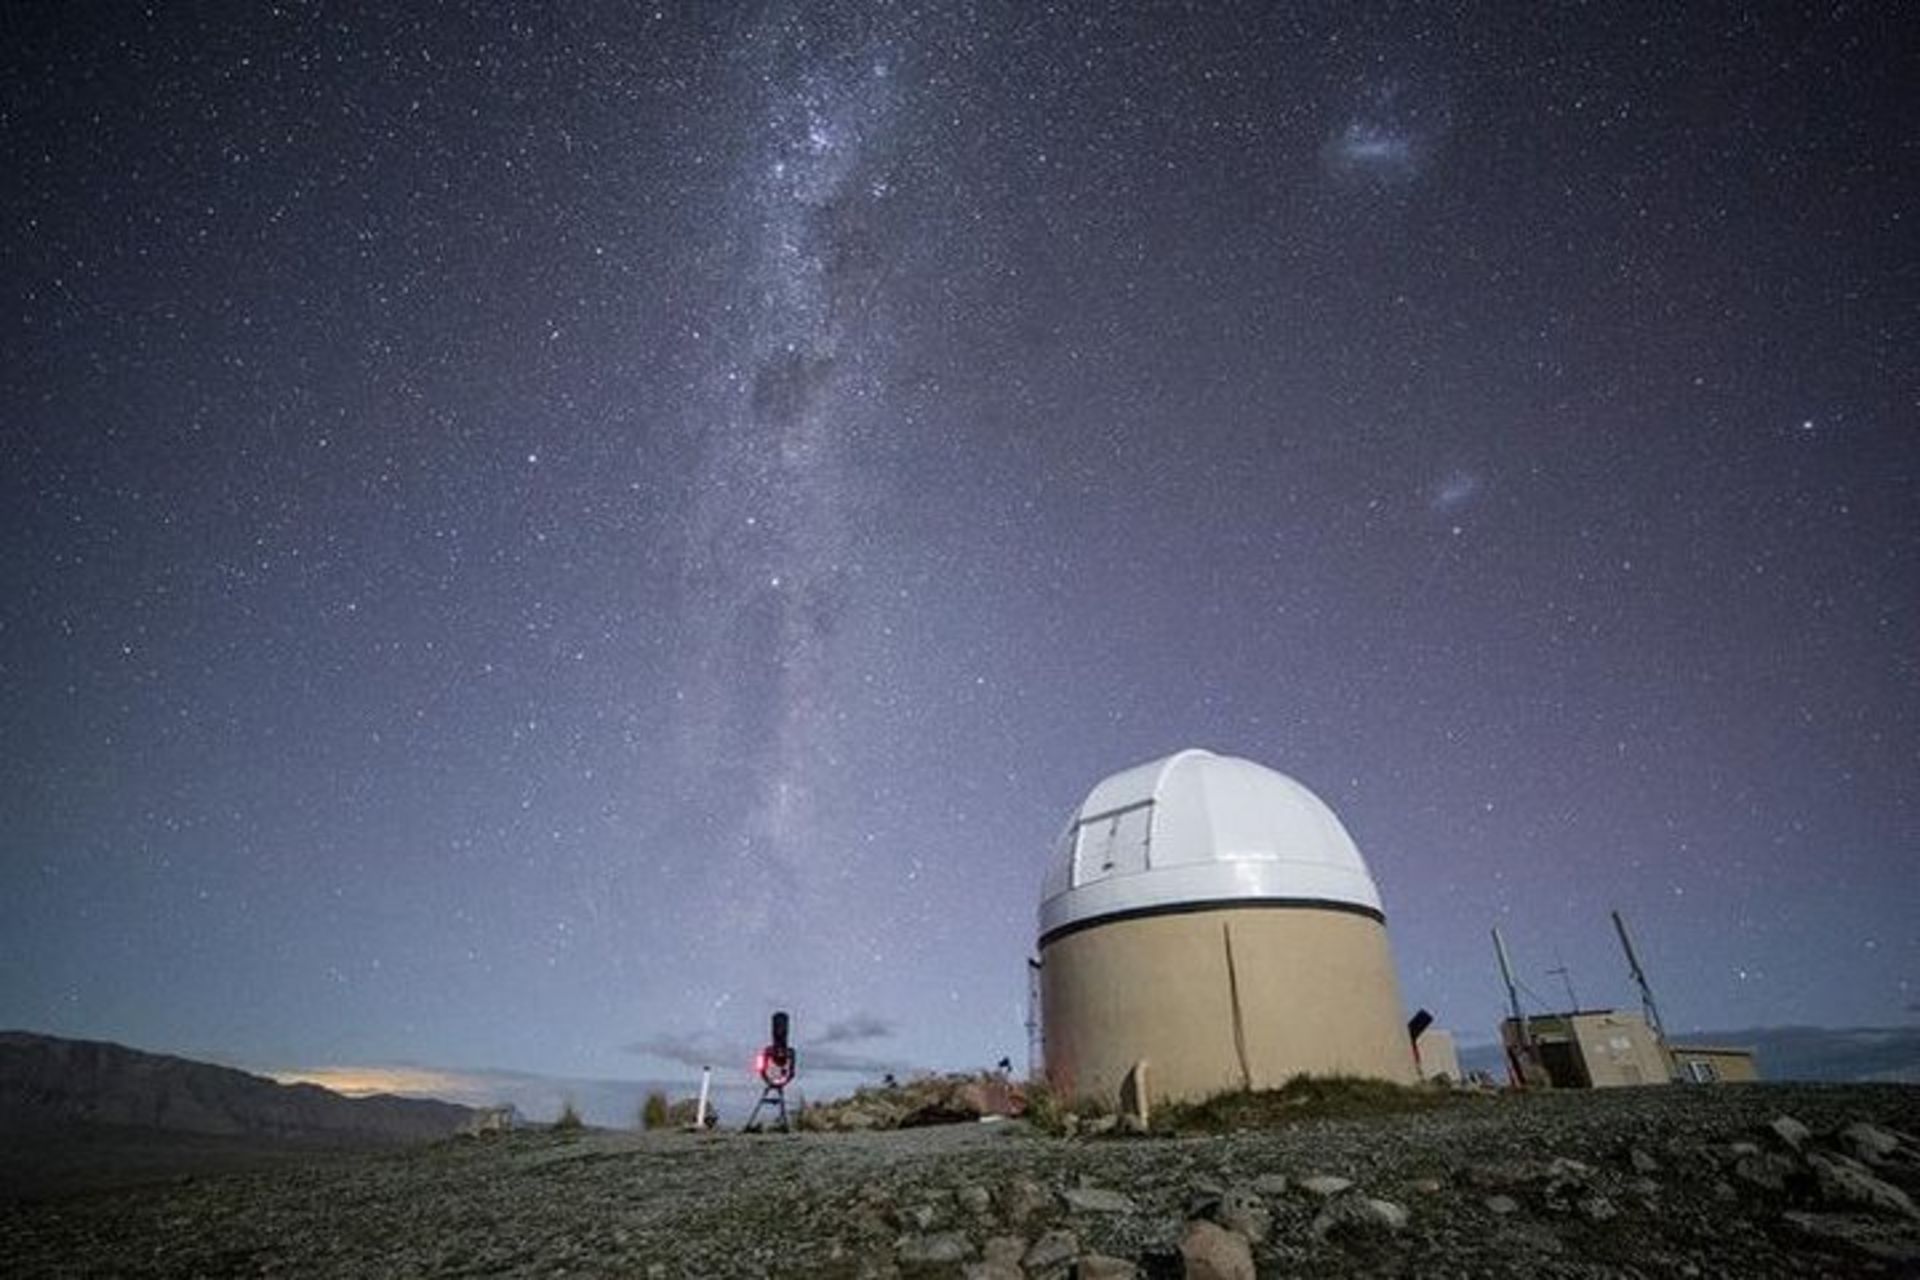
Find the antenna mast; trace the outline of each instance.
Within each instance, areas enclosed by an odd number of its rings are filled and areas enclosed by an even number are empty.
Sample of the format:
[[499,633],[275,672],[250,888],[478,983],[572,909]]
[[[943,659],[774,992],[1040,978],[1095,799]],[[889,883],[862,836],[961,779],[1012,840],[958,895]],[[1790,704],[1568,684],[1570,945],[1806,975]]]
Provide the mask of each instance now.
[[1613,910],[1611,916],[1629,965],[1631,974],[1641,993],[1643,1012],[1656,1037],[1664,1042],[1664,1030],[1653,992],[1638,958],[1632,940],[1619,910]]
[[1493,927],[1492,936],[1503,979],[1507,988],[1512,1017],[1517,1029],[1520,1044],[1507,1050],[1511,1083],[1520,1088],[1527,1088],[1537,1083],[1545,1085],[1549,1082],[1540,1070],[1528,1020],[1521,1006],[1518,989],[1503,938],[1498,927]]
[[1495,927],[1491,931],[1502,976],[1508,992],[1511,1012],[1518,1029],[1522,1044],[1530,1046],[1531,1040],[1528,1022],[1523,1012],[1505,944],[1499,929]]
[[1042,987],[1041,983],[1042,961],[1030,957],[1027,962],[1028,968],[1028,993],[1026,1027],[1028,1039],[1027,1068],[1027,1078],[1030,1082],[1037,1081],[1044,1068],[1044,1049],[1040,1008]]

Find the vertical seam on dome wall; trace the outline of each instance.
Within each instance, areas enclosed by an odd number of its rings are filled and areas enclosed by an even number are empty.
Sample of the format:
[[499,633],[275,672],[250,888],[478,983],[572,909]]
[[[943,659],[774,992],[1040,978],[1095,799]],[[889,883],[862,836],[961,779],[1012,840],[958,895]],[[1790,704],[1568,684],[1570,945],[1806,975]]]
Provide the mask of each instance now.
[[1231,923],[1223,920],[1222,930],[1229,989],[1233,1042],[1242,1080],[1242,1090],[1250,1092],[1252,1087],[1250,1067],[1246,1044],[1244,1023],[1231,936]]

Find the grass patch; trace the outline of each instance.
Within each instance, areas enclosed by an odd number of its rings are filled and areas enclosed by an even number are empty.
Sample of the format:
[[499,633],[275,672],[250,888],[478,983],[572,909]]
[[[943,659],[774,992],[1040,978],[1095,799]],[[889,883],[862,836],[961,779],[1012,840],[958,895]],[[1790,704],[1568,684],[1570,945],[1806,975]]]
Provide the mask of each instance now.
[[1405,1086],[1379,1080],[1347,1076],[1297,1075],[1278,1089],[1224,1093],[1200,1102],[1163,1104],[1153,1110],[1153,1129],[1160,1133],[1220,1133],[1238,1130],[1277,1128],[1307,1120],[1360,1118],[1423,1111],[1447,1105],[1453,1100],[1450,1091],[1432,1086]]
[[1024,1118],[1038,1131],[1054,1136],[1072,1136],[1089,1123],[1114,1115],[1114,1107],[1107,1100],[1097,1097],[1087,1097],[1069,1101],[1058,1094],[1045,1081],[1033,1081],[1026,1086]]
[[1049,1085],[1036,1079],[1027,1085],[1025,1119],[1041,1132],[1057,1135],[1062,1132],[1065,1106]]

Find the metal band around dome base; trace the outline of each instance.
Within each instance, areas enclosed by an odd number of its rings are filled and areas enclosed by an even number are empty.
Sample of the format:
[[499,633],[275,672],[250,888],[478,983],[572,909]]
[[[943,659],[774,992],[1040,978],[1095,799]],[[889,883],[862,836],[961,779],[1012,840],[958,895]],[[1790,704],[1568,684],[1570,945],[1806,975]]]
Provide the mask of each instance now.
[[1049,931],[1039,937],[1038,948],[1043,949],[1069,935],[1100,925],[1155,917],[1217,911],[1248,909],[1294,909],[1325,910],[1360,915],[1384,926],[1385,916],[1382,911],[1354,902],[1319,898],[1275,897],[1256,898],[1234,897],[1208,900],[1171,902],[1141,906],[1073,920]]

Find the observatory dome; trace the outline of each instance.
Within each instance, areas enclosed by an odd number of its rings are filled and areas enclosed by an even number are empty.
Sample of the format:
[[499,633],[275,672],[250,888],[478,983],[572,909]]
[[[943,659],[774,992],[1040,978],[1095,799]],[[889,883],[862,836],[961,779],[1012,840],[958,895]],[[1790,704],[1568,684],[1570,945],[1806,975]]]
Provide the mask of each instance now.
[[1300,1073],[1352,1075],[1409,1083],[1417,1078],[1378,891],[1352,839],[1326,805],[1298,782],[1250,761],[1189,750],[1114,774],[1094,787],[1074,813],[1048,859],[1039,908],[1038,957],[1032,962],[1047,1079],[1061,1097],[1199,1099],[1227,1090],[1274,1088]]
[[1095,786],[1070,819],[1053,852],[1042,891],[1038,922],[1042,944],[1105,921],[1234,907],[1309,906],[1359,913],[1383,921],[1379,893],[1358,849],[1331,809],[1307,788],[1286,775],[1247,760],[1191,749],[1114,774]]

